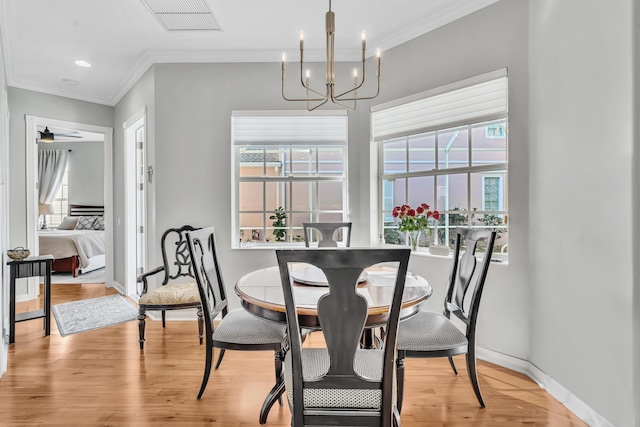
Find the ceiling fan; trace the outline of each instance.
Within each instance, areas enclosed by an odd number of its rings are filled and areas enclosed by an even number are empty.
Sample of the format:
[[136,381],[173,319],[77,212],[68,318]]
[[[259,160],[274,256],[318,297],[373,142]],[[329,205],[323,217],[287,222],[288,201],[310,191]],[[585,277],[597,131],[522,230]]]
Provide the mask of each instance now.
[[50,131],[46,125],[43,131],[38,130],[40,137],[41,142],[49,143],[54,141],[55,137],[74,138],[82,138],[82,136],[78,135],[78,131],[60,132],[55,133]]

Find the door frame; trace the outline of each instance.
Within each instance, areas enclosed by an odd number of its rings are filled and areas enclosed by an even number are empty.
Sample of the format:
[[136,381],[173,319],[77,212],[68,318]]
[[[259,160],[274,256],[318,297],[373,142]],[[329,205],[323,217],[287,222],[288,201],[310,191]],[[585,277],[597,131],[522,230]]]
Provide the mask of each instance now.
[[[144,138],[143,145],[145,153],[145,165],[150,166],[147,109],[145,105],[123,123],[124,181],[124,230],[125,240],[124,244],[125,254],[125,270],[124,287],[126,295],[137,301],[139,297],[137,292],[136,273],[137,247],[136,243],[137,235],[135,228],[137,223],[136,214],[135,191],[131,192],[131,181],[135,181],[135,172],[132,168],[135,164],[135,146],[132,153],[127,129],[140,120],[143,120],[144,132]],[[144,235],[146,251],[145,256],[145,264],[149,266],[149,241],[149,236],[152,232],[149,222],[149,191],[150,185],[147,184],[145,190],[145,228]]]
[[[29,248],[33,248],[34,253],[39,253],[39,241],[37,232],[38,214],[38,193],[37,189],[38,173],[37,125],[44,125],[64,128],[87,132],[100,133],[104,135],[103,149],[104,153],[104,199],[105,239],[106,250],[105,257],[105,286],[114,287],[122,293],[121,285],[115,282],[113,272],[114,267],[113,244],[114,229],[113,218],[113,128],[47,118],[29,115],[25,115],[26,130],[25,128],[26,161],[26,210],[27,244]],[[38,294],[38,283],[30,283],[28,287],[28,299],[35,299]]]

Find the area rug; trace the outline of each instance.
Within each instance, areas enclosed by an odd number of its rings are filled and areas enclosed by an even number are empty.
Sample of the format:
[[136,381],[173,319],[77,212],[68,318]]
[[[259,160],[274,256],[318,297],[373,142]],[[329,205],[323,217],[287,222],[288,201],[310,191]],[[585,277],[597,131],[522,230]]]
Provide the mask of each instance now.
[[52,306],[53,313],[61,336],[65,336],[81,332],[97,329],[133,320],[137,317],[138,311],[127,299],[120,295],[112,295],[102,297],[76,301],[59,304]]

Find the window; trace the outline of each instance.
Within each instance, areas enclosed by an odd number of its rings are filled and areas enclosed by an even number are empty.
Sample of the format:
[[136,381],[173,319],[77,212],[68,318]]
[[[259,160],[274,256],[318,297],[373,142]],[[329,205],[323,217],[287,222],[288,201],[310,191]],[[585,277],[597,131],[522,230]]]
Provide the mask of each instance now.
[[347,222],[347,117],[344,112],[302,113],[298,112],[233,112],[232,121],[234,192],[233,216],[234,248],[279,243],[293,244],[304,241],[302,222]]
[[[405,244],[408,238],[397,230],[397,225],[391,217],[392,207],[404,204],[415,206],[425,202],[442,215],[436,225],[439,244],[453,245],[455,226],[495,229],[498,233],[496,244],[498,250],[508,243],[506,182],[507,178],[507,79],[505,71],[499,71],[372,108],[373,140],[377,143],[379,164],[378,185],[380,198],[379,225],[386,243]],[[423,233],[421,246],[430,246],[434,238]]]
[[60,225],[68,212],[68,164],[62,178],[61,185],[55,198],[52,204],[53,204],[55,212],[54,214],[48,215],[47,220],[48,227],[54,228]]

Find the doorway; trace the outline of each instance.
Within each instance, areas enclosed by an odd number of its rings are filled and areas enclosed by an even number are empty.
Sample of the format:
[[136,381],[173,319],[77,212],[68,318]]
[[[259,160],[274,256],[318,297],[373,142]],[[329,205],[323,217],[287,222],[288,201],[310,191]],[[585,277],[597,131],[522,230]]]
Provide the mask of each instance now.
[[[26,196],[27,206],[27,241],[28,247],[33,248],[33,253],[40,253],[40,245],[38,236],[40,220],[38,197],[38,141],[43,136],[39,128],[58,129],[67,130],[66,134],[80,134],[84,133],[99,134],[103,141],[102,153],[104,174],[102,186],[103,194],[105,241],[105,287],[120,287],[113,279],[113,231],[112,160],[112,128],[58,120],[33,116],[26,116],[26,151],[27,163],[26,184],[27,192]],[[37,298],[39,287],[38,279],[28,282],[28,298],[33,299]],[[58,140],[63,140],[62,135]]]

